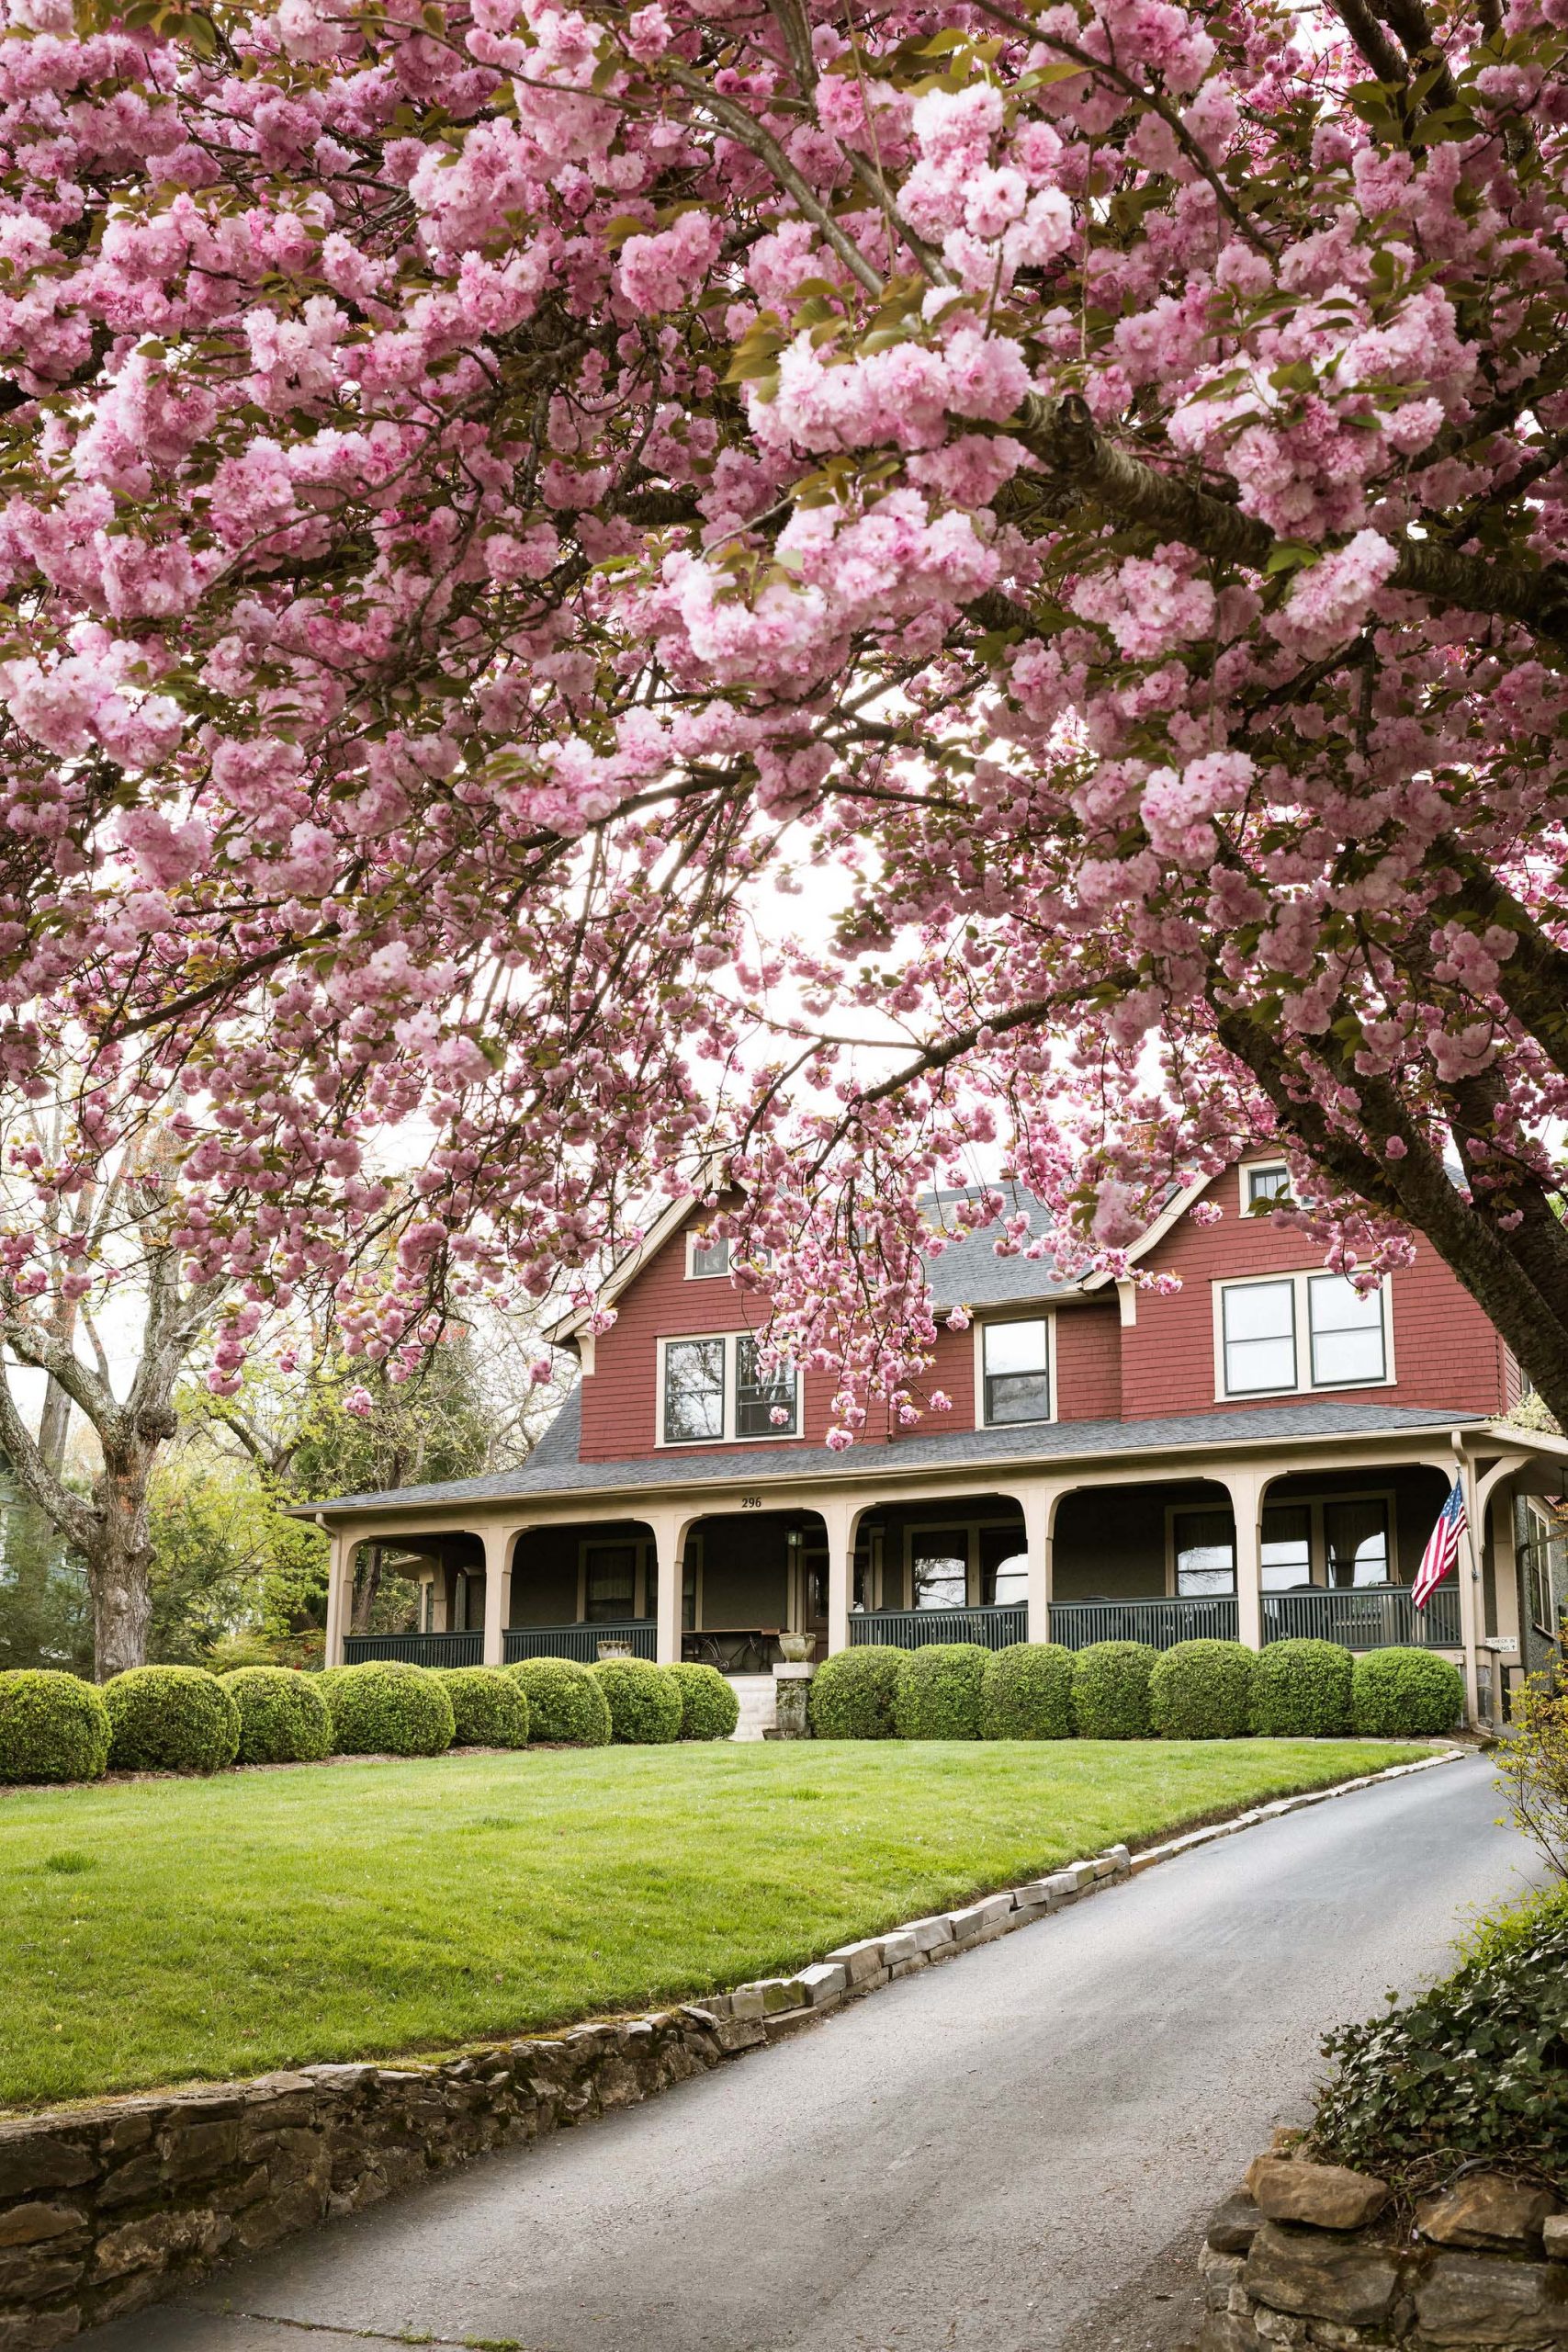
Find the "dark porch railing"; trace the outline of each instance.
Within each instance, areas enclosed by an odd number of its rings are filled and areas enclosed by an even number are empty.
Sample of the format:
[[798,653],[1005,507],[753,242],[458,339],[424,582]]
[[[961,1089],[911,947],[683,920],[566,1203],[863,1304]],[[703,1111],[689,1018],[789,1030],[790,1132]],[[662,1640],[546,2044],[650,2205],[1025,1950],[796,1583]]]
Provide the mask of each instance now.
[[1424,1611],[1415,1610],[1408,1586],[1386,1585],[1350,1589],[1317,1589],[1262,1596],[1263,1642],[1299,1637],[1326,1639],[1359,1652],[1395,1646],[1458,1648],[1461,1645],[1459,1591],[1455,1585],[1438,1588]]
[[959,1609],[889,1610],[852,1614],[849,1621],[850,1645],[881,1644],[911,1650],[932,1644],[966,1642],[998,1650],[1027,1639],[1027,1610],[1023,1603]]
[[1049,1611],[1051,1641],[1076,1651],[1109,1640],[1138,1641],[1163,1651],[1192,1639],[1237,1639],[1238,1632],[1237,1604],[1235,1596],[1161,1597],[1095,1600],[1054,1604]]
[[590,1623],[546,1627],[513,1627],[506,1629],[503,1639],[503,1657],[505,1664],[539,1657],[561,1657],[591,1665],[598,1659],[600,1641],[625,1643],[634,1657],[653,1660],[656,1656],[657,1626],[653,1619],[613,1623]]
[[483,1630],[476,1630],[446,1633],[348,1635],[344,1640],[344,1661],[350,1665],[380,1659],[390,1659],[434,1668],[476,1666],[483,1662]]

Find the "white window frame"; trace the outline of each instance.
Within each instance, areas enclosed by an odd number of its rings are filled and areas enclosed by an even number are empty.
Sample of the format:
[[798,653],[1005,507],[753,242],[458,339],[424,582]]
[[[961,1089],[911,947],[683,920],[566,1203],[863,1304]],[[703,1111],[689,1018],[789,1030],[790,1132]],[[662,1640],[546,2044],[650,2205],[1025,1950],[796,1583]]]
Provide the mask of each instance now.
[[[658,1450],[682,1451],[728,1445],[743,1446],[797,1442],[804,1434],[803,1386],[800,1367],[795,1367],[795,1428],[747,1436],[738,1435],[738,1358],[739,1342],[757,1339],[753,1331],[675,1332],[657,1341],[656,1445]],[[665,1434],[666,1419],[667,1351],[671,1347],[703,1341],[722,1341],[725,1350],[722,1434],[716,1437],[668,1439]]]
[[1238,1169],[1238,1206],[1243,1218],[1251,1219],[1253,1206],[1250,1197],[1250,1178],[1256,1173],[1278,1171],[1285,1175],[1289,1184],[1289,1167],[1280,1156],[1273,1155],[1267,1157],[1258,1157],[1241,1163]]
[[[1274,1396],[1304,1395],[1334,1395],[1397,1385],[1391,1278],[1385,1276],[1377,1294],[1381,1307],[1384,1371],[1381,1379],[1316,1382],[1312,1378],[1312,1350],[1310,1283],[1332,1271],[1320,1266],[1217,1280],[1212,1284],[1214,1394],[1216,1403],[1246,1403]],[[1288,1283],[1294,1286],[1293,1313],[1294,1380],[1271,1388],[1231,1391],[1226,1379],[1224,1297],[1230,1291]]]
[[[702,1281],[728,1281],[731,1279],[734,1244],[732,1236],[714,1235],[698,1227],[691,1227],[686,1235],[686,1280]],[[719,1271],[699,1270],[695,1262],[698,1250],[712,1247],[720,1242],[726,1246],[726,1265]]]
[[[1010,1430],[1052,1425],[1060,1418],[1057,1379],[1056,1314],[1036,1311],[1026,1314],[976,1318],[973,1326],[974,1349],[975,1428],[1004,1432]],[[990,1422],[986,1416],[986,1386],[985,1334],[988,1329],[996,1329],[1009,1323],[1043,1321],[1045,1328],[1045,1369],[1050,1404],[1049,1413],[1025,1420]]]

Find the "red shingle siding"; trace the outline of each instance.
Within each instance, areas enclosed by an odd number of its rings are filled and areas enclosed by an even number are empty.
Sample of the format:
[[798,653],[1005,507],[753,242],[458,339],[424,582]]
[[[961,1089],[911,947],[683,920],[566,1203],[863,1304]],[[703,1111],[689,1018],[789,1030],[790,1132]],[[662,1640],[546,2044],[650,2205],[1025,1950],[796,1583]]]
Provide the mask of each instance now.
[[1122,1412],[1120,1307],[1113,1306],[1090,1307],[1070,1306],[1058,1311],[1055,1319],[1056,1377],[1056,1413],[1060,1421],[1118,1419]]
[[[595,1373],[582,1382],[581,1460],[611,1460],[652,1453],[660,1439],[657,1396],[659,1340],[673,1336],[740,1331],[756,1327],[763,1318],[746,1295],[727,1279],[689,1280],[686,1275],[686,1239],[683,1232],[671,1238],[618,1298],[616,1325],[597,1340]],[[828,1378],[807,1374],[804,1377],[804,1433],[798,1440],[758,1441],[734,1450],[739,1455],[768,1460],[802,1443],[822,1444],[826,1434],[832,1387]],[[701,1446],[669,1449],[672,1458],[716,1450]]]
[[[1207,1192],[1225,1211],[1218,1224],[1201,1227],[1184,1216],[1143,1262],[1149,1272],[1179,1273],[1184,1288],[1170,1298],[1139,1293],[1136,1326],[1122,1329],[1122,1411],[1127,1419],[1213,1410],[1217,1405],[1212,1283],[1216,1280],[1318,1268],[1320,1261],[1300,1233],[1275,1230],[1269,1221],[1241,1216],[1236,1172],[1228,1170]],[[1414,1265],[1391,1276],[1394,1386],[1304,1393],[1460,1412],[1492,1412],[1506,1409],[1507,1393],[1503,1343],[1484,1315],[1426,1242],[1417,1241]],[[1227,1408],[1246,1412],[1249,1405],[1238,1402]]]

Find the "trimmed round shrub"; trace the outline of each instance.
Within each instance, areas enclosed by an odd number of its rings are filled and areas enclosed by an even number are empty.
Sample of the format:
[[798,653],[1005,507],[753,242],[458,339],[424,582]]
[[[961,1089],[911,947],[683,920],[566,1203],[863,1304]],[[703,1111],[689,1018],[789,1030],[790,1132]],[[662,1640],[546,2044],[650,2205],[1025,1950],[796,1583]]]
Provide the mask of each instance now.
[[1021,1642],[989,1654],[982,1679],[980,1736],[987,1740],[1032,1740],[1069,1738],[1072,1735],[1073,1653],[1060,1645]]
[[1252,1723],[1255,1733],[1264,1736],[1341,1736],[1350,1730],[1353,1654],[1340,1644],[1311,1638],[1291,1638],[1265,1645],[1254,1668]]
[[683,1717],[682,1691],[668,1670],[642,1658],[621,1657],[600,1660],[590,1671],[602,1689],[609,1710],[612,1740],[618,1744],[666,1744],[681,1738]]
[[481,1667],[438,1669],[441,1680],[452,1706],[455,1720],[454,1745],[515,1749],[527,1746],[530,1729],[528,1700],[516,1680],[502,1669]]
[[111,1722],[101,1693],[95,1686],[72,1674],[46,1669],[20,1669],[0,1672],[0,1782],[50,1782],[94,1780],[105,1773],[110,1750]]
[[240,1710],[241,1732],[237,1761],[243,1764],[265,1764],[319,1760],[332,1753],[333,1736],[332,1716],[324,1694],[316,1687],[320,1679],[275,1666],[254,1665],[232,1669],[222,1677],[223,1685]]
[[739,1702],[730,1681],[714,1667],[694,1662],[676,1664],[665,1669],[680,1690],[682,1709],[680,1736],[682,1740],[723,1740],[731,1737],[739,1720]]
[[349,1755],[430,1756],[443,1752],[452,1744],[455,1729],[454,1710],[439,1673],[411,1663],[382,1659],[329,1669],[318,1678],[332,1717],[335,1752]]
[[808,1710],[811,1731],[818,1739],[887,1739],[897,1736],[894,1712],[898,1675],[905,1653],[890,1645],[866,1644],[832,1655],[821,1665],[811,1683]]
[[976,1740],[979,1738],[983,1678],[991,1654],[978,1644],[932,1644],[902,1655],[895,1695],[895,1724],[899,1738],[926,1740]]
[[1151,1645],[1133,1641],[1106,1641],[1090,1645],[1076,1655],[1073,1687],[1073,1714],[1077,1735],[1085,1738],[1120,1740],[1145,1738],[1151,1736],[1150,1681],[1159,1654]]
[[1357,1735],[1379,1736],[1435,1736],[1453,1729],[1461,1719],[1465,1694],[1460,1670],[1448,1660],[1422,1649],[1393,1647],[1360,1656],[1355,1662],[1352,1681],[1352,1723]]
[[1196,1639],[1177,1644],[1159,1656],[1148,1679],[1152,1730],[1161,1738],[1196,1740],[1242,1737],[1249,1731],[1256,1654],[1238,1642],[1218,1639]]
[[536,1744],[595,1747],[610,1743],[612,1724],[604,1691],[589,1668],[574,1661],[547,1656],[523,1660],[502,1670],[522,1690],[528,1703],[531,1740]]
[[104,1686],[103,1694],[112,1726],[110,1766],[122,1770],[209,1773],[229,1768],[236,1759],[241,1739],[241,1710],[224,1683],[205,1669],[186,1666],[147,1666],[120,1672]]

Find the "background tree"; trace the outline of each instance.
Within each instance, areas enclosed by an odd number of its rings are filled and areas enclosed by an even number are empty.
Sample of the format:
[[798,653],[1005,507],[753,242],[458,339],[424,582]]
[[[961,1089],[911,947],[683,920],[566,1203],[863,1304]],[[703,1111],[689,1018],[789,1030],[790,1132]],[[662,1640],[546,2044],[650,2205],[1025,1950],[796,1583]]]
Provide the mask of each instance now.
[[[154,1099],[186,1091],[191,1281],[267,1268],[336,1290],[345,1345],[403,1369],[430,1343],[443,1296],[532,1292],[628,1238],[654,1182],[738,1184],[781,1340],[840,1374],[837,1443],[882,1404],[912,1416],[927,1339],[917,1198],[931,1177],[1011,1166],[1060,1211],[1055,1253],[1112,1269],[1165,1184],[1275,1129],[1332,1261],[1373,1278],[1424,1232],[1495,1321],[1560,1419],[1568,1414],[1568,1235],[1555,1214],[1568,1084],[1564,798],[1568,375],[1563,44],[1534,0],[1472,11],[1402,0],[863,6],[801,0],[567,9],[548,0],[188,9],[130,24],[102,0],[21,0],[0,61],[16,162],[0,197],[20,285],[0,288],[0,365],[7,369],[5,950],[12,1080],[49,1072],[65,1012]],[[829,944],[770,941],[763,875],[835,874],[846,896]],[[412,1193],[367,1170],[366,1137],[418,1114],[433,1140]]]

